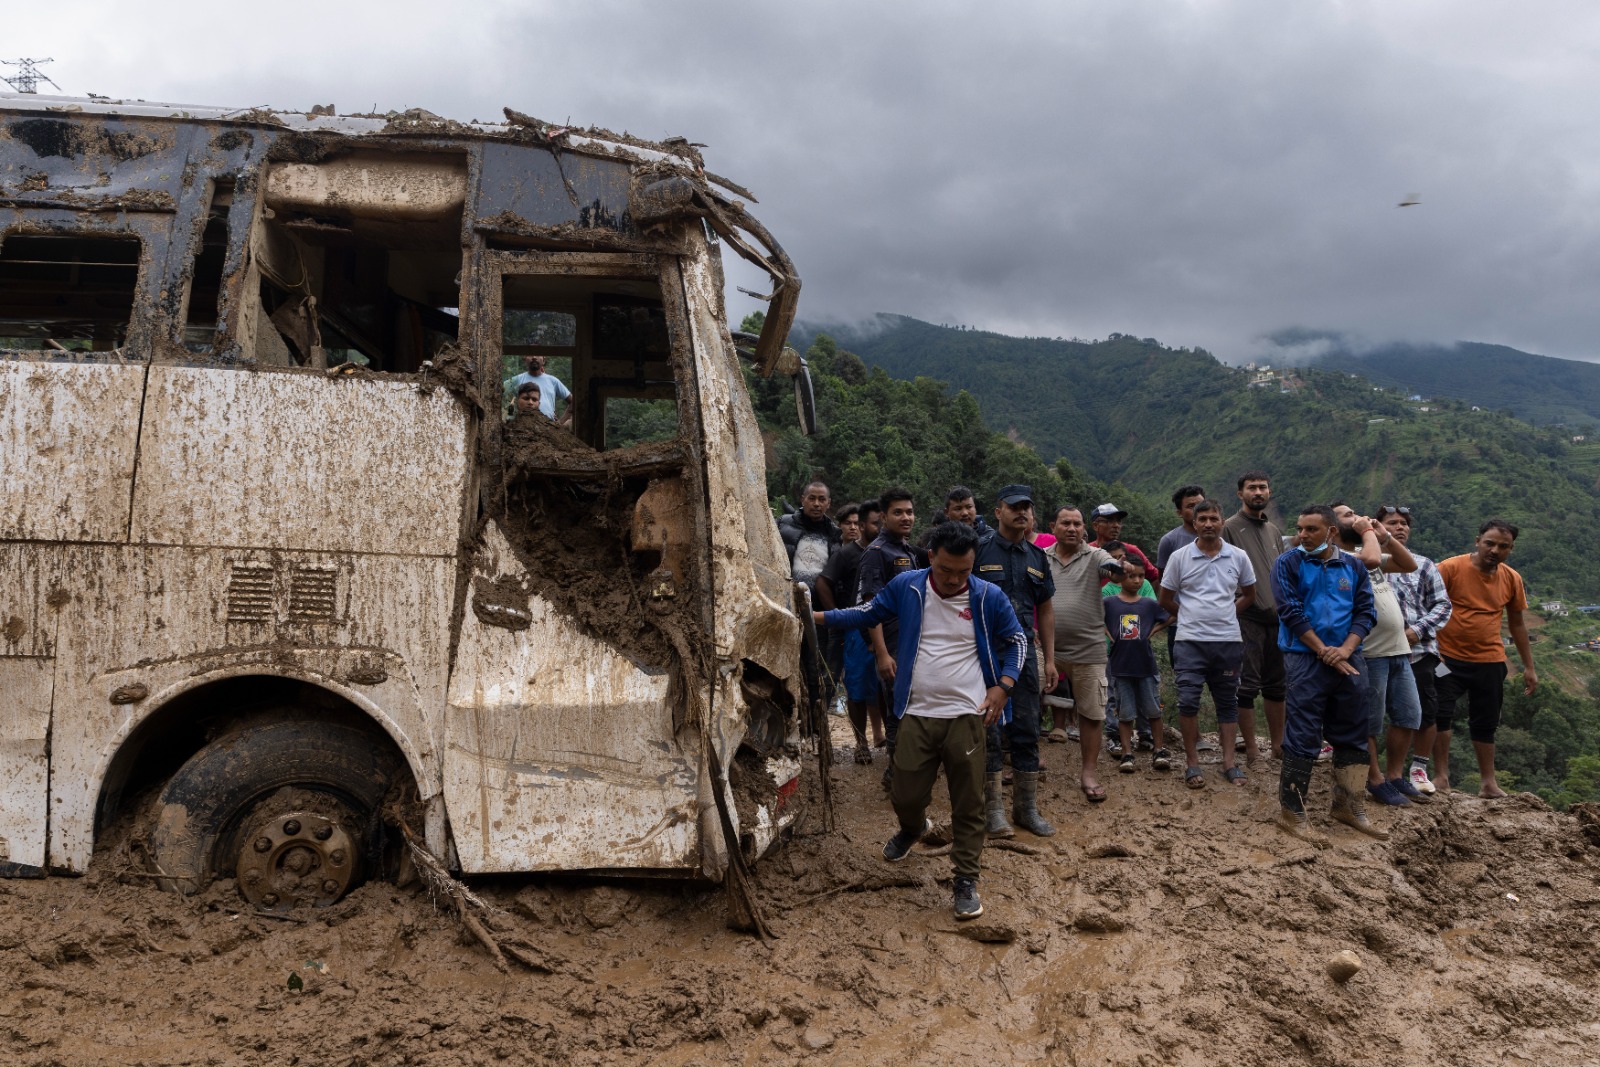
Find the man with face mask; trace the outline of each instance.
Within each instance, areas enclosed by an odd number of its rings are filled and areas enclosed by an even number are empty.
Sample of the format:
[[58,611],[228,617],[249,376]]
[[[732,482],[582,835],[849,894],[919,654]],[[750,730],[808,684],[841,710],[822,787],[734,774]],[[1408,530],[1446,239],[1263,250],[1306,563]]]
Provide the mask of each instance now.
[[1271,579],[1279,621],[1279,647],[1284,653],[1286,677],[1286,716],[1276,825],[1292,835],[1322,848],[1328,844],[1326,836],[1310,826],[1304,806],[1314,765],[1324,737],[1332,744],[1335,781],[1332,817],[1378,840],[1389,836],[1369,821],[1364,808],[1368,763],[1364,673],[1360,645],[1377,620],[1367,568],[1360,559],[1341,551],[1337,543],[1337,520],[1331,507],[1316,505],[1304,509],[1297,520],[1298,545],[1275,560]]

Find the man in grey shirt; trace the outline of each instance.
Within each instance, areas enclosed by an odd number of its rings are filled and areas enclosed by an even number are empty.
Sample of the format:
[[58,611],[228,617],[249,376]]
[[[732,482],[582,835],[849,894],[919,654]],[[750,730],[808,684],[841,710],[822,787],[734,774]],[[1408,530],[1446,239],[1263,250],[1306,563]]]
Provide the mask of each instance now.
[[1224,779],[1236,786],[1245,785],[1245,773],[1235,765],[1235,739],[1238,721],[1237,690],[1244,649],[1237,615],[1254,601],[1255,573],[1245,553],[1221,540],[1223,520],[1219,503],[1203,499],[1192,511],[1197,534],[1195,542],[1174,552],[1162,575],[1159,603],[1178,619],[1173,661],[1179,695],[1180,724],[1186,752],[1185,785],[1201,789],[1205,780],[1198,764],[1198,715],[1203,688],[1209,688],[1219,724]]
[[1101,724],[1106,716],[1106,673],[1107,654],[1102,588],[1107,568],[1120,574],[1121,566],[1106,550],[1089,547],[1085,539],[1085,523],[1079,509],[1068,506],[1058,509],[1050,529],[1056,540],[1048,555],[1054,590],[1052,605],[1054,614],[1056,666],[1061,676],[1069,682],[1079,723],[1079,740],[1082,757],[1080,789],[1092,804],[1105,801],[1105,788],[1098,782],[1097,765],[1101,742]]
[[[1248,765],[1254,765],[1258,754],[1255,731],[1254,702],[1259,693],[1269,731],[1272,758],[1280,759],[1285,717],[1286,676],[1283,655],[1277,644],[1278,618],[1270,581],[1257,581],[1253,602],[1240,613],[1239,620],[1244,646],[1244,656],[1238,693],[1239,723]],[[1250,470],[1241,475],[1236,486],[1241,509],[1223,524],[1222,540],[1245,551],[1257,576],[1270,575],[1273,563],[1282,551],[1282,530],[1266,515],[1272,496],[1269,476],[1262,470]]]
[[1195,540],[1197,535],[1193,517],[1194,507],[1206,498],[1204,489],[1197,485],[1184,485],[1175,490],[1171,497],[1175,510],[1181,521],[1179,525],[1166,533],[1158,542],[1156,563],[1159,571],[1165,572],[1169,560],[1174,552]]

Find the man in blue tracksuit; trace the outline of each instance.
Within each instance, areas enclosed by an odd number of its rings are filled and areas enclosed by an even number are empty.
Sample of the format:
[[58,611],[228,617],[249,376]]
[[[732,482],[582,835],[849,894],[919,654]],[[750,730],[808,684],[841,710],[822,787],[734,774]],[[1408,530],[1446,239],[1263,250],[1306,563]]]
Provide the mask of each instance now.
[[1270,577],[1279,620],[1279,647],[1284,653],[1287,690],[1278,826],[1292,835],[1323,847],[1328,839],[1309,825],[1304,806],[1314,764],[1324,738],[1334,747],[1334,818],[1373,836],[1388,836],[1368,822],[1363,806],[1368,762],[1364,663],[1359,647],[1377,620],[1373,595],[1364,562],[1339,548],[1337,518],[1331,508],[1320,505],[1304,508],[1297,521],[1299,545],[1276,558]]
[[984,781],[986,725],[1008,720],[1010,696],[1022,672],[1029,641],[1005,592],[972,575],[979,539],[974,529],[959,522],[946,522],[935,528],[928,540],[929,567],[894,576],[869,602],[853,608],[816,613],[816,622],[838,629],[864,629],[898,619],[892,713],[901,723],[894,755],[891,799],[901,828],[883,847],[884,858],[892,862],[904,859],[914,844],[932,827],[925,814],[940,767],[948,778],[952,815],[955,916],[966,920],[983,914],[976,888],[985,837]]

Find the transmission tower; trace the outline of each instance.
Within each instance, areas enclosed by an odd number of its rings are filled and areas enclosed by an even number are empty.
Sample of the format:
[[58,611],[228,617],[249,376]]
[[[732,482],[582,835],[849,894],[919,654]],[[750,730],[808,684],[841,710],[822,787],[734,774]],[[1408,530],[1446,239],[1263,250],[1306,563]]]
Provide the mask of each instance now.
[[36,94],[41,80],[60,91],[61,87],[38,69],[39,64],[53,62],[52,58],[20,58],[15,60],[0,60],[0,64],[19,67],[16,77],[0,77],[4,81],[20,93]]

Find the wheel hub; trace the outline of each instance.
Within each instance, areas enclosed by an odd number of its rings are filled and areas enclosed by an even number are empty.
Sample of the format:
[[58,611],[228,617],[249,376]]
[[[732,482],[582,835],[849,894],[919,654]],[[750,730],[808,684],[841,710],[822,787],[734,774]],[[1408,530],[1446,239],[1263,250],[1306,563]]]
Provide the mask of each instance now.
[[242,843],[236,863],[237,884],[242,895],[259,909],[280,912],[303,906],[326,907],[340,898],[355,882],[357,853],[353,838],[336,822],[323,815],[303,810],[255,818],[240,837]]

